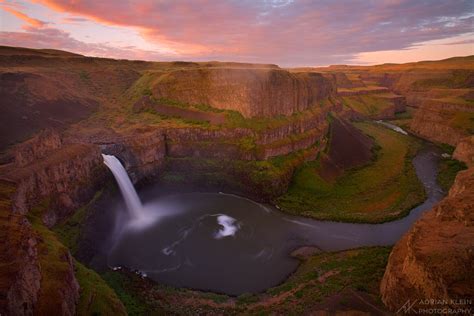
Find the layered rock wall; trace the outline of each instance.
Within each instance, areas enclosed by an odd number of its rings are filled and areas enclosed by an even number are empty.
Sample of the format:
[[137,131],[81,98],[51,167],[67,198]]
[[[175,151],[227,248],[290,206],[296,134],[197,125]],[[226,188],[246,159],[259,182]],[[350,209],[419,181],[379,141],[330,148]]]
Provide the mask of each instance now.
[[469,136],[462,139],[457,146],[454,152],[453,153],[453,158],[464,162],[467,166],[474,167],[474,136]]
[[412,121],[410,125],[410,129],[417,134],[432,141],[444,143],[456,146],[463,138],[467,136],[467,132],[461,128],[452,123],[455,119],[458,113],[474,113],[474,107],[466,105],[462,105],[430,100],[425,100],[415,113]]
[[51,228],[57,221],[66,217],[76,209],[92,198],[102,183],[106,174],[98,146],[82,144],[65,144],[58,148],[60,141],[57,135],[48,133],[49,137],[42,135],[21,147],[16,156],[16,162],[4,169],[0,177],[15,183],[16,190],[12,200],[12,211],[21,214],[26,214],[37,204],[47,205],[46,213],[42,214],[44,223]]
[[199,68],[173,71],[163,75],[156,80],[152,88],[154,97],[174,100],[190,104],[206,104],[219,109],[233,110],[238,111],[247,117],[264,116],[287,115],[304,110],[333,95],[335,91],[335,83],[317,73],[293,73],[280,69],[263,68],[259,69],[229,68]]
[[[1,202],[0,211],[0,237],[2,241],[0,244],[0,260],[2,264],[0,267],[0,314],[5,315],[32,315],[38,298],[38,293],[40,288],[41,272],[38,260],[38,253],[37,249],[38,239],[31,226],[24,216],[12,213],[10,209],[11,205],[10,195],[3,194],[0,198]],[[14,187],[14,184],[3,181],[0,181],[3,190]]]
[[[471,272],[474,268],[474,167],[461,172],[457,176],[448,196],[432,209],[423,215],[393,248],[380,288],[383,302],[393,311],[397,311],[409,300],[413,305],[411,310],[414,314],[421,308],[472,308],[472,303],[462,306],[457,305],[452,302],[474,298],[474,276]],[[428,306],[424,305],[422,300],[433,299],[446,302],[438,306],[434,305]]]

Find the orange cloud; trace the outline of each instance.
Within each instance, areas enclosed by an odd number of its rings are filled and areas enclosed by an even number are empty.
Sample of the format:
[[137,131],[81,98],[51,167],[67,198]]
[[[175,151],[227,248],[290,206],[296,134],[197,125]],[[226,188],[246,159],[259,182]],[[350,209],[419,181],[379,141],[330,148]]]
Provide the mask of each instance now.
[[358,0],[345,2],[325,0],[317,1],[296,1],[288,0],[270,1],[196,0],[192,1],[178,0],[174,1],[124,0],[105,1],[89,0],[30,0],[30,1],[66,15],[72,15],[76,18],[85,18],[89,21],[114,27],[132,28],[139,33],[144,41],[183,60],[230,60],[252,62],[274,63],[287,66],[318,65],[349,62],[360,53],[381,51],[402,50],[422,42],[449,38],[472,32],[473,16],[465,13],[472,12],[471,0],[435,0],[427,1],[391,0],[370,1]]
[[6,11],[12,14],[18,18],[24,21],[30,25],[31,26],[39,28],[44,27],[47,23],[43,21],[36,19],[32,18],[29,16],[21,12],[9,7],[2,7],[4,11]]

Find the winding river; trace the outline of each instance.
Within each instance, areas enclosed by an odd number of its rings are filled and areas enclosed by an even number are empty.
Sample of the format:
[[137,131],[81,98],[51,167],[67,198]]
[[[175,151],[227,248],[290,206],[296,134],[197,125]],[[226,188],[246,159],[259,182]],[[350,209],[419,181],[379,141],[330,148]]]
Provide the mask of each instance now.
[[299,261],[289,255],[293,249],[306,245],[316,246],[324,251],[336,251],[364,246],[393,245],[425,211],[429,209],[444,196],[436,182],[438,155],[435,147],[427,144],[412,160],[418,177],[425,187],[428,200],[411,211],[408,216],[398,220],[381,224],[355,224],[315,220],[287,215],[268,205],[263,205],[239,196],[221,193],[188,193],[159,196],[160,187],[150,187],[140,193],[145,209],[151,216],[156,215],[150,225],[139,228],[123,225],[124,203],[116,203],[111,211],[120,230],[110,231],[101,256],[97,255],[93,261],[112,267],[126,267],[137,270],[151,279],[168,285],[236,295],[248,292],[259,292],[280,283],[297,268]]

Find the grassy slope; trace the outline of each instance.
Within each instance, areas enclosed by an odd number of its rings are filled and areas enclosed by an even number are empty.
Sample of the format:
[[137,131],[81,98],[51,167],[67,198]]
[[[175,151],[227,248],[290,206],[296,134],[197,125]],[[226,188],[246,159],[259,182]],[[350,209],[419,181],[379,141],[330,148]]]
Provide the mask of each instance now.
[[73,255],[77,252],[77,243],[80,236],[81,226],[85,220],[88,214],[87,213],[88,206],[96,201],[101,195],[103,191],[98,191],[91,201],[86,205],[78,209],[74,213],[66,222],[56,225],[53,229],[59,239],[70,250]]
[[346,96],[341,98],[344,105],[348,106],[357,112],[369,116],[375,116],[381,113],[385,110],[393,105],[389,99],[381,97],[382,96],[377,94],[375,95],[364,95]]
[[287,193],[277,200],[282,209],[290,213],[319,219],[356,222],[379,222],[391,220],[405,215],[413,206],[422,202],[425,197],[424,190],[416,175],[411,159],[416,152],[418,145],[412,138],[396,133],[383,127],[368,123],[358,123],[357,127],[374,138],[377,143],[381,148],[377,153],[377,157],[374,162],[364,167],[349,171],[342,176],[334,183],[328,183],[318,175],[319,162],[317,161],[307,163],[297,171]]
[[[132,273],[122,272],[109,272],[104,275],[104,279],[113,287],[127,308],[129,315],[158,315],[169,314],[192,315],[197,313],[204,314],[242,315],[299,314],[324,309],[331,305],[334,310],[348,310],[360,308],[360,297],[364,298],[365,304],[369,303],[377,308],[383,309],[382,304],[379,299],[379,284],[384,272],[388,257],[391,249],[387,247],[372,247],[334,253],[325,253],[311,256],[307,258],[300,258],[302,263],[295,273],[284,283],[259,294],[244,294],[236,298],[223,295],[180,289],[175,289],[145,280]],[[353,306],[355,300],[359,303],[357,307]]]
[[448,158],[444,158],[439,161],[437,179],[438,183],[444,192],[448,192],[454,182],[456,176],[458,172],[463,170],[467,168],[466,164],[457,160]]
[[[37,313],[47,315],[58,310],[55,304],[63,299],[59,295],[66,281],[69,268],[69,264],[66,260],[68,248],[62,244],[57,235],[42,224],[40,217],[43,209],[47,207],[47,203],[42,203],[27,216],[37,234],[41,237],[38,247],[38,252],[42,278]],[[80,297],[76,309],[77,315],[125,315],[125,310],[123,305],[113,290],[104,281],[97,273],[87,268],[78,262],[74,260],[75,275],[80,287]],[[69,236],[65,241],[70,241]]]

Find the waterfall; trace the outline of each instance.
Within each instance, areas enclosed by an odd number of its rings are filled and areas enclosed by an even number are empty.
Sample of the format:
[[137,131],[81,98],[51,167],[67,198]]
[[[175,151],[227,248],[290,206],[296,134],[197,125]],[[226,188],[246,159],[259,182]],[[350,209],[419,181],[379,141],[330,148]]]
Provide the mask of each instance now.
[[102,154],[104,160],[104,164],[111,170],[118,184],[124,199],[130,215],[132,219],[138,219],[143,217],[143,209],[142,204],[132,183],[125,169],[119,160],[115,156],[111,155],[106,155]]

